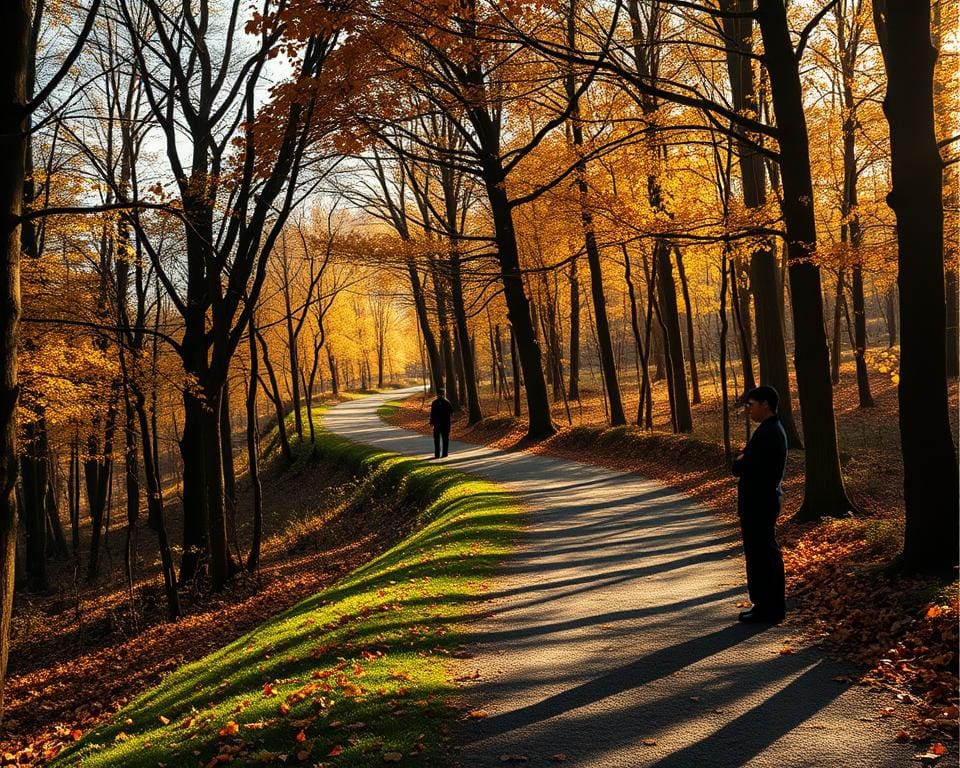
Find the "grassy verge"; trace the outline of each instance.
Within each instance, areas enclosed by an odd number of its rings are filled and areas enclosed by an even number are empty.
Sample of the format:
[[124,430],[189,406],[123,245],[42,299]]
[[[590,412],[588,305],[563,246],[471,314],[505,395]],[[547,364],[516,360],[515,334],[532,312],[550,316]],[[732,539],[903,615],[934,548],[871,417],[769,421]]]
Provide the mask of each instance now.
[[448,698],[454,687],[447,667],[463,637],[463,628],[497,563],[507,551],[519,528],[518,507],[494,486],[446,468],[352,444],[328,433],[319,433],[315,448],[321,459],[355,466],[358,478],[344,504],[375,505],[388,498],[396,509],[418,509],[414,533],[334,586],[302,602],[216,652],[169,675],[162,684],[134,700],[103,727],[83,736],[52,763],[58,765],[138,767],[284,763],[360,767],[414,761],[419,765],[443,765],[448,762],[444,742],[451,711]]

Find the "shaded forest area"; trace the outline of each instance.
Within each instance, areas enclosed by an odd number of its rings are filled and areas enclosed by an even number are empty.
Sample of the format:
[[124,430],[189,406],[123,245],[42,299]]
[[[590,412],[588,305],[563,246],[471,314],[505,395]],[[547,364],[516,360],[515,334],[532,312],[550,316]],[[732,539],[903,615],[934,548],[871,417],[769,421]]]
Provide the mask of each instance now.
[[[721,469],[746,436],[737,402],[756,383],[775,385],[792,448],[789,487],[794,595],[816,593],[834,639],[851,590],[889,589],[888,636],[955,621],[960,499],[956,446],[958,351],[958,4],[953,0],[704,1],[588,0],[414,2],[265,0],[253,10],[238,1],[98,0],[88,3],[12,0],[0,12],[0,565],[0,682],[11,669],[6,709],[29,710],[39,692],[30,675],[69,661],[67,646],[35,639],[67,626],[97,647],[184,636],[212,610],[242,613],[289,577],[257,581],[299,531],[286,486],[321,427],[315,406],[360,391],[412,382],[444,387],[476,440],[523,438],[525,447],[593,456],[619,450],[631,463],[727,509],[729,482]],[[918,646],[905,657],[878,656],[869,621],[840,644],[864,662],[894,667],[896,682],[933,696],[927,731],[956,720],[956,652]],[[34,737],[40,720],[12,714],[4,726],[11,749]],[[75,727],[63,713],[62,738]]]

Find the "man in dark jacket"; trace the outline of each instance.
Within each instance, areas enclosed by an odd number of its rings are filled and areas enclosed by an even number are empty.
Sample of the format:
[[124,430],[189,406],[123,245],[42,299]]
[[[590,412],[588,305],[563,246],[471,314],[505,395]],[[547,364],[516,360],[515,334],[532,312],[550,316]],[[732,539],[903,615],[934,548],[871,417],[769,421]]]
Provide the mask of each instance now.
[[773,387],[761,386],[750,391],[744,401],[750,417],[758,425],[744,449],[733,462],[732,471],[738,478],[738,513],[741,524],[749,595],[754,607],[739,614],[739,620],[748,623],[777,623],[783,620],[785,613],[785,584],[783,559],[775,533],[775,524],[782,507],[783,498],[781,486],[787,455],[787,438],[777,414],[779,395]]
[[453,406],[445,397],[445,390],[437,387],[437,398],[431,403],[430,419],[429,423],[433,426],[433,432],[435,459],[448,456],[449,438]]

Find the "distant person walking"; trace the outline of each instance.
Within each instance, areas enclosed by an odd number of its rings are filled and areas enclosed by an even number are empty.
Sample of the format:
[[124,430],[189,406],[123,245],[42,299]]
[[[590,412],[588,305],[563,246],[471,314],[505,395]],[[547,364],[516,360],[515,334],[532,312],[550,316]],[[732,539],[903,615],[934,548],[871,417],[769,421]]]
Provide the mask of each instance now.
[[787,455],[787,436],[777,414],[779,395],[771,386],[760,386],[747,393],[745,403],[750,419],[758,425],[744,449],[733,462],[732,471],[738,478],[738,514],[741,525],[749,594],[752,608],[739,614],[739,620],[748,623],[779,623],[785,616],[785,582],[783,558],[775,532],[775,525],[782,508],[783,496],[781,487]]
[[451,424],[451,418],[454,409],[450,401],[445,398],[445,389],[437,387],[437,398],[432,402],[429,422],[433,429],[434,451],[434,458],[446,457],[448,453]]

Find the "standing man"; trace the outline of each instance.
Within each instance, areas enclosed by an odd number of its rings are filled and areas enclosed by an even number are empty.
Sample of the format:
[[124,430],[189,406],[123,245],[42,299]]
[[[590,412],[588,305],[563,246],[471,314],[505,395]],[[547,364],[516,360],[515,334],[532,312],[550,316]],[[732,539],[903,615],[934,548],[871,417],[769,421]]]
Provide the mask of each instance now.
[[451,424],[451,418],[453,411],[453,406],[445,397],[445,389],[438,386],[436,399],[432,402],[429,422],[433,429],[434,451],[434,458],[446,457],[448,453]]
[[738,477],[738,513],[741,525],[749,594],[753,607],[739,614],[739,620],[748,623],[779,623],[785,616],[785,580],[783,559],[775,533],[775,524],[782,508],[783,496],[781,487],[787,455],[787,436],[777,414],[779,395],[771,386],[759,386],[746,394],[745,404],[751,420],[758,425],[743,451],[736,458],[732,466],[732,473]]

